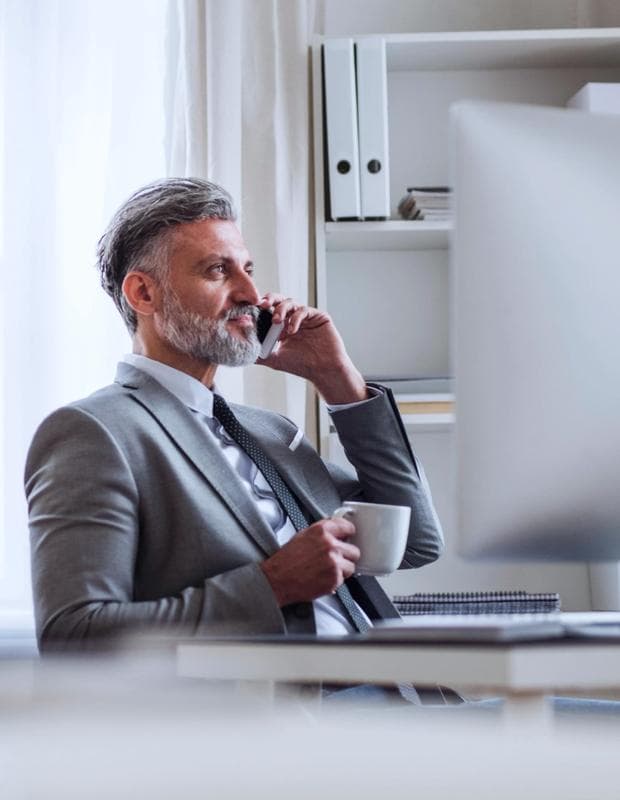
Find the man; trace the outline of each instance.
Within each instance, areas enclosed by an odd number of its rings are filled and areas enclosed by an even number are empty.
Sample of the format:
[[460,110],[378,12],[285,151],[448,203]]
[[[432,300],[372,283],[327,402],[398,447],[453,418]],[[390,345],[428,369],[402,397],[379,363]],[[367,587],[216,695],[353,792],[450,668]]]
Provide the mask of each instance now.
[[[120,362],[115,383],[50,415],[36,432],[26,464],[26,491],[29,503],[36,626],[41,649],[87,646],[102,639],[161,628],[203,634],[343,633],[363,629],[371,620],[394,612],[375,579],[352,579],[358,554],[352,522],[329,517],[343,500],[352,498],[412,506],[412,518],[403,568],[416,567],[437,559],[443,540],[421,465],[415,460],[390,393],[380,387],[368,387],[351,361],[329,315],[275,294],[260,295],[253,281],[253,265],[236,224],[231,198],[221,187],[198,179],[169,179],[152,184],[135,193],[118,211],[99,243],[98,262],[104,288],[112,296],[133,337],[133,353]],[[286,323],[277,352],[259,363],[309,379],[330,407],[333,421],[357,476],[323,463],[292,422],[277,414],[245,406],[228,407],[218,395],[214,381],[218,365],[241,366],[257,360],[256,316],[259,308],[273,309],[274,321]]]

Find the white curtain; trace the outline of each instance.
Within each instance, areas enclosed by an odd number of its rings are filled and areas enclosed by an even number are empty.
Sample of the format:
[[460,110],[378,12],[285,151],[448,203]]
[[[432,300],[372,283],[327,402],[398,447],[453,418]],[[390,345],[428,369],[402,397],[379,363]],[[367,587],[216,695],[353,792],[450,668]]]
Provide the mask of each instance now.
[[5,0],[1,7],[1,128],[0,153],[2,219],[0,237],[2,280],[2,388],[0,416],[3,437],[0,463],[2,494],[2,526],[0,532],[0,626],[18,625],[26,621],[31,607],[27,521],[22,479],[26,452],[36,426],[52,410],[113,381],[116,362],[130,347],[130,340],[110,299],[102,292],[94,264],[96,242],[115,207],[138,186],[166,173],[163,95],[166,0],[107,0],[100,2],[77,0]]
[[[317,10],[315,0],[176,0],[171,7],[169,50],[170,67],[167,99],[169,174],[205,176],[224,185],[236,199],[243,234],[256,263],[258,284],[262,291],[275,290],[305,302],[309,300],[309,233],[311,218],[309,179],[310,166],[309,51]],[[306,422],[306,386],[301,380],[258,367],[245,370],[219,370],[218,383],[230,397],[282,411],[303,427]]]
[[[29,622],[31,611],[27,517],[22,482],[25,455],[36,426],[50,411],[112,381],[117,360],[131,345],[113,304],[100,288],[93,264],[97,239],[115,208],[138,186],[163,175],[200,175],[222,183],[236,199],[246,240],[256,260],[259,286],[305,300],[308,294],[309,156],[308,47],[314,24],[313,0],[0,0],[0,262],[2,269],[2,297],[0,428],[3,449],[0,459],[0,628]],[[270,406],[304,423],[305,388],[301,382],[255,366],[245,371],[230,370],[218,381],[233,399]]]

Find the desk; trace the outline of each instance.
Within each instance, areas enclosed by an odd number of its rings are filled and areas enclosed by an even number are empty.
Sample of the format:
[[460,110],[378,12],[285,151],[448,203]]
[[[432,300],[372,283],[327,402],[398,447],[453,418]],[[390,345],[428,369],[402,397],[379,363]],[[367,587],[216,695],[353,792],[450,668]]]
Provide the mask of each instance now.
[[620,643],[611,643],[558,640],[532,643],[500,644],[371,643],[361,638],[325,639],[186,640],[177,645],[177,669],[180,676],[218,680],[255,681],[270,685],[280,682],[312,683],[321,681],[345,684],[411,682],[420,686],[442,684],[473,692],[505,695],[509,701],[518,701],[520,709],[535,708],[540,713],[545,695],[620,690]]
[[225,691],[215,682],[176,679],[166,651],[155,656],[142,650],[115,658],[66,660],[61,657],[24,663],[16,659],[0,663],[0,784],[6,800],[134,800],[138,797],[151,799],[216,800],[310,800],[352,797],[356,799],[422,800],[523,800],[527,798],[551,800],[618,800],[618,727],[602,721],[565,720],[551,735],[539,725],[511,730],[492,715],[413,711],[406,708],[374,708],[362,713],[337,705],[327,713],[311,713],[297,702],[266,703]]

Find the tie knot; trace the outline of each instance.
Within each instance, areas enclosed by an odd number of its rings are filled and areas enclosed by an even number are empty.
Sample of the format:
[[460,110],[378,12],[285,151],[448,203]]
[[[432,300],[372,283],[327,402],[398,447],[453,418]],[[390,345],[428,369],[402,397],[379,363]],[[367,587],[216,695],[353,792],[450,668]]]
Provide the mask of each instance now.
[[226,417],[230,417],[232,415],[232,411],[222,396],[215,394],[213,396],[213,415],[221,421]]
[[228,405],[222,396],[218,394],[213,394],[213,401],[214,411],[218,409],[223,408],[227,409]]

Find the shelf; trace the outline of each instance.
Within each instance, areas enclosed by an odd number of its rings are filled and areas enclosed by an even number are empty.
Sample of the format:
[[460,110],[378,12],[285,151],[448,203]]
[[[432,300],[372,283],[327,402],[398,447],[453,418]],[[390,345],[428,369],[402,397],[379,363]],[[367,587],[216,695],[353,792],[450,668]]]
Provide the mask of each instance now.
[[452,224],[448,222],[390,220],[374,222],[368,221],[336,222],[327,222],[325,228],[327,251],[350,251],[359,250],[374,251],[397,250],[422,250],[445,249],[449,248],[449,241]]
[[388,71],[514,69],[525,69],[617,66],[620,60],[620,30],[616,28],[603,29],[580,29],[513,31],[494,31],[447,33],[396,34],[385,36]]
[[400,415],[406,428],[420,432],[445,431],[453,427],[456,416],[452,413],[440,414],[416,414],[412,415],[408,414]]
[[[620,28],[550,30],[430,32],[385,35],[388,96],[389,157],[391,188],[390,201],[393,215],[406,185],[450,185],[450,107],[463,99],[560,107],[587,82],[620,82]],[[452,363],[452,337],[450,252],[453,222],[407,221],[401,219],[325,222],[325,165],[321,63],[321,46],[326,37],[316,37],[313,49],[317,293],[320,304],[331,312],[361,369],[372,374],[407,375],[413,370],[430,374],[447,374]],[[445,447],[440,436],[423,438],[417,434],[435,431],[451,436],[455,427],[451,381],[426,391],[434,397],[418,395],[414,381],[395,380],[391,382],[408,435],[422,439],[422,448]],[[368,327],[376,318],[389,320],[386,337],[368,336]],[[318,425],[324,449],[330,422],[324,410]],[[393,291],[388,298],[382,290],[388,268]],[[351,34],[355,41],[369,37]]]

